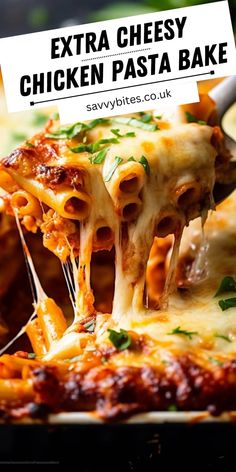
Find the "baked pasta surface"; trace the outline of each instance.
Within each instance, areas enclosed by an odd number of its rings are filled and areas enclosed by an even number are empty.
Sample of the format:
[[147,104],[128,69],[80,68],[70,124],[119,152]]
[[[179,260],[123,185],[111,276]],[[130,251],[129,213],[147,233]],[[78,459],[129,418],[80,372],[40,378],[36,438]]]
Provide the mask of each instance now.
[[[4,353],[0,359],[0,408],[3,416],[18,417],[26,416],[41,417],[51,412],[91,410],[106,420],[123,418],[135,412],[153,410],[209,410],[213,415],[236,407],[236,337],[235,304],[236,222],[236,196],[232,196],[215,209],[213,190],[215,182],[227,182],[231,157],[225,147],[220,128],[211,125],[210,109],[214,106],[205,98],[200,105],[190,106],[188,110],[180,109],[168,116],[146,113],[63,126],[56,119],[50,119],[44,130],[25,142],[1,161],[0,175],[2,218],[11,221],[15,218],[26,260],[33,292],[33,314],[22,329],[31,342],[33,353],[18,351],[12,355]],[[73,316],[69,319],[50,295],[45,293],[43,276],[40,283],[25,236],[29,232],[42,232],[44,246],[57,256],[61,263],[73,310]]]

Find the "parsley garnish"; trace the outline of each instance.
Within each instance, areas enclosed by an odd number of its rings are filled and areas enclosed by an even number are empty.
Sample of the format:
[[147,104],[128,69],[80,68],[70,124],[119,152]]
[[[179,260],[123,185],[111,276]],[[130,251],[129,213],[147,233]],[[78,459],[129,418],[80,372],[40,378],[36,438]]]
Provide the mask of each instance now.
[[88,130],[88,125],[85,125],[87,124],[80,122],[78,122],[74,124],[69,126],[64,127],[60,127],[54,132],[44,134],[46,138],[57,139],[71,139],[73,138],[83,131]]
[[217,333],[213,335],[215,336],[214,337],[222,339],[228,342],[232,342],[228,335],[222,335]]
[[133,137],[137,136],[135,134],[135,132],[128,132],[124,134],[121,134],[119,129],[111,129],[111,132],[116,136],[120,138],[129,137]]
[[162,119],[162,115],[159,115],[155,116],[155,118],[161,120]]
[[186,119],[188,122],[189,123],[197,123],[201,125],[205,125],[207,124],[206,121],[200,120],[198,120],[195,116],[190,113],[191,112],[186,111],[185,113]]
[[49,118],[47,117],[49,116],[44,113],[40,112],[35,112],[32,119],[32,125],[38,127],[43,125],[47,122]]
[[144,155],[143,154],[138,162],[133,156],[132,156],[128,158],[127,162],[133,161],[136,162],[140,163],[144,168],[145,171],[147,175],[150,175],[150,166],[148,161]]
[[104,160],[108,151],[108,148],[105,148],[103,149],[95,155],[90,157],[89,159],[92,165],[93,164],[99,164],[103,163]]
[[177,410],[177,406],[174,404],[172,404],[168,406],[167,410],[171,412],[176,412]]
[[70,148],[71,151],[75,153],[85,152],[94,153],[100,150],[100,148],[102,145],[114,143],[116,144],[120,142],[119,141],[117,138],[106,138],[98,140],[94,143],[90,144],[79,144],[78,146]]
[[21,132],[13,131],[11,134],[12,139],[18,141],[25,141],[27,139],[27,135],[23,132]]
[[236,297],[233,297],[231,298],[218,300],[220,301],[218,303],[219,305],[222,310],[223,311],[227,310],[227,309],[236,307]]
[[88,321],[88,322],[84,324],[84,328],[89,332],[94,332],[95,327],[95,323],[94,320],[92,320]]
[[64,127],[61,127],[56,131],[45,135],[46,138],[59,139],[71,139],[78,135],[80,133],[87,130],[87,131],[92,129],[98,125],[101,124],[106,124],[110,123],[110,120],[105,118],[99,118],[92,121],[88,124],[87,124],[80,122],[75,123],[75,124]]
[[217,359],[212,357],[208,357],[208,360],[213,364],[218,365],[216,366],[221,366],[221,367],[223,366],[223,362],[222,362]]
[[53,120],[58,121],[60,119],[59,114],[58,112],[55,112],[49,117]]
[[158,128],[156,124],[146,123],[142,121],[142,119],[133,118],[123,117],[117,117],[113,119],[113,122],[117,123],[134,127],[149,131],[156,131]]
[[33,353],[28,353],[28,359],[35,359],[36,358],[36,354],[32,352]]
[[199,333],[195,331],[189,331],[181,329],[181,327],[179,326],[177,327],[170,332],[166,334],[171,335],[183,335],[187,336],[191,341],[193,335],[197,335]]
[[25,145],[30,148],[34,148],[35,147],[31,142],[27,141],[26,140]]
[[152,120],[152,116],[151,114],[147,114],[147,113],[142,112],[140,113],[141,117],[140,120],[144,123],[148,123]]
[[108,329],[109,335],[109,339],[116,348],[121,351],[126,349],[130,347],[132,343],[132,339],[131,337],[126,330],[120,329],[120,332],[116,331],[112,329]]
[[148,161],[144,155],[142,155],[139,161],[139,163],[143,166],[145,171],[147,175],[150,175],[150,167]]
[[104,181],[107,182],[111,179],[118,166],[123,162],[123,159],[121,157],[117,156],[116,156],[114,161],[108,172],[104,178]]
[[215,293],[214,297],[216,297],[221,294],[227,292],[236,292],[236,281],[230,276],[225,276],[222,280],[218,288],[216,293]]

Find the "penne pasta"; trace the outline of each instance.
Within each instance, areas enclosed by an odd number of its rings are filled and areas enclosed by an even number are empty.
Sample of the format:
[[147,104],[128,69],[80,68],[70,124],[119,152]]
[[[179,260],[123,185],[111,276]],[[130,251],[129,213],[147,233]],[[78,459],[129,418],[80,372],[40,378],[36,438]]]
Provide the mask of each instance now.
[[156,234],[159,238],[163,238],[169,235],[169,234],[173,234],[177,232],[181,227],[183,223],[183,216],[181,219],[181,216],[178,212],[174,210],[174,209],[170,210],[163,211],[156,225]]
[[192,181],[184,183],[182,185],[178,186],[174,189],[174,194],[173,199],[174,201],[181,210],[185,210],[189,208],[193,205],[197,203],[201,203],[199,202],[204,199],[204,195],[201,186],[201,184],[195,181]]
[[28,215],[32,216],[36,218],[41,218],[42,216],[42,209],[41,209],[39,201],[32,195],[28,192],[24,190],[18,190],[11,195],[11,200],[10,200],[12,208],[15,210],[20,217]]
[[9,170],[9,173],[15,177],[19,185],[25,190],[33,195],[39,200],[55,210],[60,215],[67,218],[78,220],[83,220],[89,215],[91,207],[91,199],[87,192],[80,190],[76,190],[72,188],[63,188],[56,192],[50,188],[45,187],[42,183],[32,179],[24,177],[14,172],[16,171]]
[[110,250],[112,247],[114,243],[114,232],[112,228],[103,220],[99,220],[95,225],[94,229],[93,242],[93,251],[106,250]]
[[122,198],[117,205],[116,210],[117,208],[117,212],[120,216],[122,221],[130,222],[136,219],[139,215],[142,209],[142,202],[140,198],[134,195],[130,196],[127,195],[127,197]]
[[48,350],[52,344],[60,339],[65,331],[67,327],[66,321],[62,312],[60,308],[56,304],[52,298],[46,298],[40,302],[38,306],[34,307],[38,316],[39,324],[42,330],[43,338],[45,339],[46,347]]
[[46,354],[47,350],[45,341],[42,329],[40,325],[39,320],[40,319],[36,318],[26,325],[26,333],[28,336],[32,346],[33,350],[34,351],[36,355],[42,356]]

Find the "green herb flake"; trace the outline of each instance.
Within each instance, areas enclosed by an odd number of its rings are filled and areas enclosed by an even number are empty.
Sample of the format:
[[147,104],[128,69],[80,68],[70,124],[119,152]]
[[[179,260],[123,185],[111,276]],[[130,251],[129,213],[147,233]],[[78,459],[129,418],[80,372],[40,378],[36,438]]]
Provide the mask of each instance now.
[[155,116],[156,119],[161,120],[162,119],[162,115],[159,115]]
[[50,117],[51,120],[58,121],[60,119],[59,114],[58,112],[54,112]]
[[109,149],[108,148],[104,148],[95,155],[90,158],[89,159],[92,164],[102,164],[104,161],[107,153]]
[[90,320],[90,321],[84,324],[84,328],[89,332],[94,332],[95,327],[95,323],[94,320]]
[[101,139],[92,144],[79,144],[78,146],[70,148],[71,151],[75,153],[85,152],[94,153],[98,152],[100,150],[101,146],[108,144],[115,144],[119,143],[119,140],[116,138],[103,138],[105,139]]
[[158,128],[156,124],[146,123],[141,120],[142,119],[123,117],[117,117],[113,119],[113,122],[117,123],[134,127],[144,129],[142,130],[151,131],[156,131]]
[[88,129],[92,129],[99,125],[109,125],[111,121],[110,119],[106,118],[98,118],[93,120],[87,125]]
[[35,112],[32,118],[32,125],[35,126],[39,127],[44,125],[48,120],[49,118],[47,114],[40,112]]
[[181,329],[181,327],[179,326],[177,327],[170,332],[166,334],[171,335],[182,335],[186,336],[191,340],[193,335],[198,335],[198,332],[194,331],[189,331]]
[[31,142],[27,141],[26,140],[25,145],[30,148],[34,148],[35,147]]
[[195,116],[190,113],[191,112],[186,111],[185,113],[186,119],[188,123],[197,123],[201,125],[205,125],[207,124],[206,122],[202,120],[198,120]]
[[120,332],[116,331],[112,329],[108,329],[109,335],[109,339],[112,343],[118,350],[122,351],[129,348],[130,347],[132,343],[132,339],[131,337],[126,330],[120,329]]
[[28,359],[35,359],[36,358],[36,354],[32,352],[33,353],[28,353]]
[[208,360],[213,364],[221,367],[223,366],[223,362],[222,362],[217,359],[212,357],[208,357]]
[[110,168],[110,169],[104,178],[104,181],[107,182],[111,179],[114,173],[118,167],[123,161],[122,157],[116,156],[114,161]]
[[16,141],[22,141],[22,142],[26,140],[27,138],[27,137],[26,133],[22,132],[13,131],[11,134],[11,138]]
[[236,297],[232,297],[232,298],[225,299],[221,299],[218,303],[222,311],[228,310],[230,308],[235,308],[236,306]]
[[216,293],[215,293],[214,297],[216,297],[223,293],[228,292],[236,292],[236,282],[234,278],[230,276],[225,276],[222,280],[218,288]]
[[145,171],[147,175],[150,175],[150,167],[148,161],[144,155],[142,155],[139,161],[139,163],[143,166]]
[[54,132],[45,134],[45,137],[51,139],[71,139],[73,138],[82,132],[88,130],[89,128],[87,124],[80,122],[78,122],[74,124],[69,126],[64,127],[60,127]]
[[124,134],[121,134],[119,129],[111,129],[111,132],[116,136],[120,138],[130,137],[134,137],[136,136],[135,132],[128,132]]
[[149,123],[152,119],[152,115],[150,114],[143,113],[141,116],[140,120],[144,123]]
[[232,342],[228,335],[225,335],[216,333],[215,335],[214,333],[214,336],[215,338],[219,338],[224,340],[230,343]]
[[136,162],[135,158],[132,156],[128,158],[127,162],[133,161]]
[[176,405],[174,404],[172,404],[168,406],[167,410],[170,412],[176,412],[178,410]]
[[92,146],[94,145],[90,144],[79,144],[79,145],[75,147],[71,147],[70,150],[75,153],[87,152],[92,153]]

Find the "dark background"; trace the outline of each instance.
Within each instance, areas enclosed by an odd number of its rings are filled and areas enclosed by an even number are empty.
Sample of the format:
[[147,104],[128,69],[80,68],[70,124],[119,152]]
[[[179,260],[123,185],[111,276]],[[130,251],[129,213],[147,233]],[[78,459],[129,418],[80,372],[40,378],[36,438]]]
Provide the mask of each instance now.
[[[211,0],[206,1],[202,0],[122,0],[20,0],[0,0],[0,36],[2,37],[49,29],[69,25],[109,19],[161,10],[166,10],[171,8],[175,8],[205,3],[209,3]],[[236,22],[236,0],[229,0],[232,18],[234,23]],[[199,26],[199,35],[200,33],[200,24]]]
[[[213,472],[235,470],[236,424],[220,424],[150,425],[138,425],[134,426],[124,425],[51,426],[43,425],[29,426],[0,425],[0,470],[30,470],[35,467],[39,469],[72,471],[91,472],[167,472],[171,466],[172,470]],[[0,37],[8,36],[101,20],[199,4],[208,3],[200,0],[143,0],[135,1],[89,0],[0,0]],[[230,0],[232,20],[236,31],[236,0]]]

